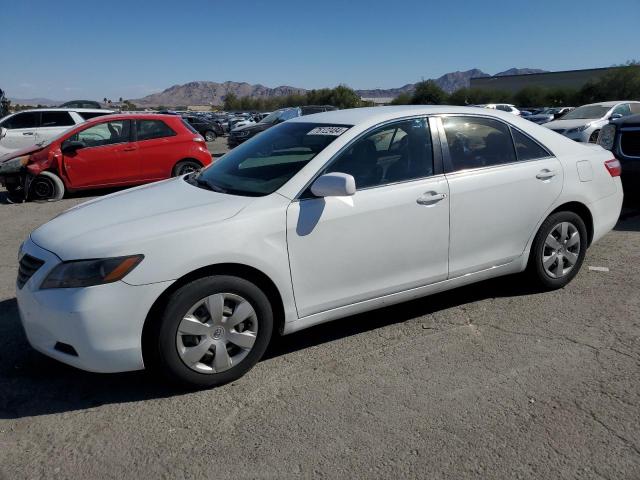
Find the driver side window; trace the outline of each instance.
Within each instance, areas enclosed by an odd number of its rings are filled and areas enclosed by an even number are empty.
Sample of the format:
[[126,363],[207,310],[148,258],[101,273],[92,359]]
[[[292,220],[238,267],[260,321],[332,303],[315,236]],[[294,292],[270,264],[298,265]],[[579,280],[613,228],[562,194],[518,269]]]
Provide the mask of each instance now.
[[81,141],[88,147],[93,147],[128,142],[130,139],[130,120],[120,120],[118,121],[106,122],[95,125],[81,131],[69,138],[72,141]]
[[357,140],[333,162],[323,173],[339,172],[353,175],[358,190],[421,178],[433,175],[433,157],[431,139],[427,118],[420,118],[401,121],[385,125],[376,129]]

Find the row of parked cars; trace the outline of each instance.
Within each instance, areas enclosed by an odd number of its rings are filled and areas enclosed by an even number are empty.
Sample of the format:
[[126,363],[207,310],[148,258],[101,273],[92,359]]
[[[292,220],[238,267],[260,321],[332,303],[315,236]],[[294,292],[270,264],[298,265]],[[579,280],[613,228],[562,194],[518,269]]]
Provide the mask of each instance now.
[[[166,111],[161,114],[117,114],[112,110],[97,108],[80,108],[70,105],[65,108],[37,109],[15,113],[0,119],[0,181],[6,186],[11,200],[53,200],[61,198],[68,191],[139,184],[183,174],[210,165],[211,156],[205,143],[226,135],[229,148],[233,148],[267,129],[291,119],[310,114],[336,110],[333,106],[326,105],[283,108],[271,113],[241,112],[213,112],[199,113]],[[626,186],[637,183],[640,155],[640,101],[614,101],[585,105],[577,108],[563,107],[524,111],[507,104],[490,104],[477,106],[511,113],[540,124],[575,141],[597,143],[614,152],[623,163],[624,177]]]
[[79,107],[72,105],[62,108],[35,109],[12,114],[0,119],[0,180],[7,190],[9,201],[38,200],[58,200],[70,191],[141,184],[181,175],[209,165],[212,159],[206,143],[228,134],[228,143],[232,147],[279,123],[302,115],[337,109],[331,106],[312,106],[285,108],[268,114],[248,113],[203,114],[168,111],[161,113],[118,113],[111,110],[99,108],[80,108],[88,105],[83,104]]

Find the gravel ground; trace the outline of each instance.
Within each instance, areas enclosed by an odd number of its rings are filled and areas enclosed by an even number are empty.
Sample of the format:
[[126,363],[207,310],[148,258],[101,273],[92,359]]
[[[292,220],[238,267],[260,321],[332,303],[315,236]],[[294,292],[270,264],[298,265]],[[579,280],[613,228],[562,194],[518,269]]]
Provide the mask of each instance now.
[[[39,355],[29,347],[20,326],[14,294],[17,249],[22,239],[35,227],[89,196],[50,203],[0,206],[0,478],[278,478],[299,477],[354,478],[569,478],[640,479],[640,210],[627,209],[618,227],[590,249],[581,272],[566,289],[550,293],[533,292],[516,277],[494,280],[331,323],[276,340],[264,360],[239,381],[217,389],[186,393],[168,388],[142,372],[108,375],[84,373]],[[588,266],[607,267],[609,272],[588,270]]]

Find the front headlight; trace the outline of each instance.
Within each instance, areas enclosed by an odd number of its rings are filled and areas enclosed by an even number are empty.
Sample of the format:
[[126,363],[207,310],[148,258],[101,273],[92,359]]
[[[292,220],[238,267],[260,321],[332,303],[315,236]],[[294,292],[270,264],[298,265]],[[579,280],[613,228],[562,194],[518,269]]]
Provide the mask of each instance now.
[[591,124],[587,124],[585,125],[567,130],[567,134],[575,133],[584,131],[591,127]]
[[616,126],[612,124],[606,124],[600,131],[597,142],[599,145],[608,150],[612,150],[614,145],[616,132]]
[[130,256],[88,260],[69,261],[59,264],[51,271],[40,287],[41,289],[64,288],[75,288],[91,286],[115,282],[123,278],[137,266],[143,259],[145,255],[134,255]]
[[13,173],[19,172],[29,161],[30,155],[26,155],[18,157],[6,161],[0,164],[0,174],[4,174]]

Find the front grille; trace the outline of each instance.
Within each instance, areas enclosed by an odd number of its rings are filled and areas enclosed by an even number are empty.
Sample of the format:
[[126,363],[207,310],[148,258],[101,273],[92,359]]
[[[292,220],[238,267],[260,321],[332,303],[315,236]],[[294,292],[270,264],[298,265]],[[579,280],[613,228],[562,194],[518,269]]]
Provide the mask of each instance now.
[[26,283],[33,275],[45,262],[29,255],[25,254],[20,260],[17,281],[18,288],[22,288]]
[[628,156],[636,157],[640,157],[640,131],[633,131],[631,132],[622,132],[621,137],[621,150],[623,155]]

